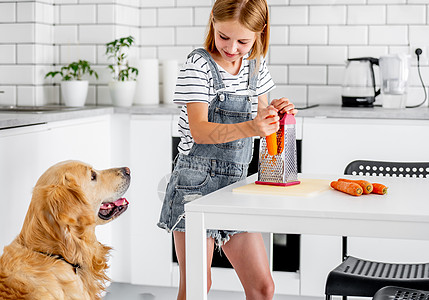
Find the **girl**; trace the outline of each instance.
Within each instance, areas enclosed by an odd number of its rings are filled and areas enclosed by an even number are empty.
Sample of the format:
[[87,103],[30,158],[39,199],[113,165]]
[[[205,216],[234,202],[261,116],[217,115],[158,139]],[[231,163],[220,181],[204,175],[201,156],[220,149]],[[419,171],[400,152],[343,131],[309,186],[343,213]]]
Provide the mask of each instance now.
[[[180,270],[180,280],[177,300],[186,298],[185,237],[184,204],[246,177],[252,154],[252,136],[266,136],[277,131],[279,127],[279,113],[296,113],[294,105],[285,98],[275,99],[268,105],[267,93],[273,89],[274,85],[263,57],[267,54],[269,38],[269,15],[266,0],[217,0],[214,5],[210,17],[204,49],[196,49],[190,54],[179,75],[175,95],[175,103],[183,105],[179,122],[181,140],[178,147],[179,153],[166,193],[158,226],[173,232],[176,252]],[[235,270],[244,288],[247,299],[272,299],[274,292],[274,286],[261,233],[240,232],[219,230],[208,230],[207,249],[207,286],[209,291],[211,284],[211,264],[214,245],[220,246]]]

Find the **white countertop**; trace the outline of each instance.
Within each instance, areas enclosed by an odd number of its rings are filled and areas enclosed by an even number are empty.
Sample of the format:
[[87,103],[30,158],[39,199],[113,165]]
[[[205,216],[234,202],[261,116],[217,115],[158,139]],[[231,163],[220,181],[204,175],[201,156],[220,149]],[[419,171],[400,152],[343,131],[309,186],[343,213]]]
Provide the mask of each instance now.
[[[128,107],[97,106],[85,107],[76,110],[33,112],[0,112],[0,129],[37,124],[55,121],[77,118],[116,113],[123,114],[163,115],[178,115],[181,109],[175,105],[161,105],[145,105]],[[381,107],[365,108],[353,108],[337,106],[318,106],[309,108],[299,108],[298,117],[311,118],[333,118],[378,119],[428,120],[429,120],[429,108],[425,107],[406,109],[385,109]]]

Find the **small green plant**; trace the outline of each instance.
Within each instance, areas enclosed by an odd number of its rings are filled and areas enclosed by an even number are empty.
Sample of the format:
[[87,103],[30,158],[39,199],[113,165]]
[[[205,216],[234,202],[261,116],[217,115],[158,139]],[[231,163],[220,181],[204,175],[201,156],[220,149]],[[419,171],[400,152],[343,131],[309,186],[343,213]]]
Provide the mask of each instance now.
[[134,43],[134,39],[131,35],[127,37],[120,38],[106,44],[106,55],[108,55],[108,58],[113,60],[113,64],[108,65],[108,68],[112,71],[114,80],[119,81],[123,81],[136,80],[138,73],[138,69],[129,65],[127,57],[127,51]]
[[45,78],[49,77],[50,75],[53,79],[57,74],[61,75],[62,79],[62,81],[69,81],[76,80],[80,81],[85,74],[89,74],[90,76],[94,75],[98,80],[98,73],[93,70],[92,70],[89,62],[85,60],[80,60],[77,62],[73,62],[68,65],[64,66],[59,70],[61,71],[56,71],[48,72],[45,76]]

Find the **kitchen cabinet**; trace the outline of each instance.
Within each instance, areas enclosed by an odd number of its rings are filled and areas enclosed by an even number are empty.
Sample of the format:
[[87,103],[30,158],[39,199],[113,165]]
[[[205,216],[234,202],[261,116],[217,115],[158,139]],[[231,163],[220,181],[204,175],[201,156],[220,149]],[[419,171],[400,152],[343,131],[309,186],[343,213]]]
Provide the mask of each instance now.
[[[5,210],[0,220],[0,227],[6,229],[1,231],[0,238],[0,254],[4,246],[9,244],[20,232],[32,194],[32,189],[42,173],[52,165],[62,160],[79,160],[90,164],[99,169],[110,167],[110,115],[64,121],[0,130],[0,189],[2,193],[2,206]],[[97,235],[100,241],[107,244],[111,242],[110,224],[97,228]]]
[[171,159],[172,154],[171,123],[172,116],[168,115],[157,116],[147,115],[131,115],[130,126],[130,167],[132,171],[132,185],[130,189],[130,200],[132,204],[130,208],[130,239],[131,273],[131,283],[143,285],[172,286],[172,273],[173,269],[172,256],[172,240],[171,235],[156,226],[161,209],[163,199],[162,195],[166,186],[166,176],[171,173]]
[[[302,149],[302,170],[307,173],[334,174],[343,173],[346,166],[349,162],[359,159],[394,161],[429,161],[429,120],[394,120],[322,118],[304,118]],[[323,295],[326,277],[329,271],[339,264],[341,257],[341,242],[339,237],[310,237],[303,237],[302,254],[301,295],[318,296]],[[371,260],[398,262],[429,262],[429,242],[425,241],[374,239],[354,237],[348,237],[348,254]],[[317,255],[323,249],[325,260],[321,264],[317,264]],[[311,273],[309,267],[318,265],[317,276]],[[334,245],[334,249],[325,249],[328,245]],[[310,250],[318,247],[312,254]]]

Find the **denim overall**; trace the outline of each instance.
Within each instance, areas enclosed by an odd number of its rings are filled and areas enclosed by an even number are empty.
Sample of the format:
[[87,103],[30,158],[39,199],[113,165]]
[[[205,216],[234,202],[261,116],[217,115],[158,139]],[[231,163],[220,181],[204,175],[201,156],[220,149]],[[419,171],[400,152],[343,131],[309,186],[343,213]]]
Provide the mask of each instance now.
[[[249,137],[230,142],[218,144],[200,144],[194,143],[188,155],[179,154],[176,158],[176,162],[166,192],[158,226],[169,231],[185,231],[185,221],[184,204],[245,178],[247,174],[247,169],[252,157],[252,148],[253,138]],[[189,57],[197,53],[203,56],[207,61],[213,76],[214,89],[216,94],[208,109],[208,121],[213,123],[230,124],[245,122],[252,119],[251,106],[251,97],[256,94],[257,74],[255,70],[255,60],[250,60],[249,72],[248,95],[235,95],[224,92],[225,87],[216,64],[207,51],[201,48],[193,50]],[[216,230],[207,230],[207,236],[215,239],[216,244],[220,246],[227,242],[236,231]],[[208,135],[215,137],[230,134],[216,129]]]

